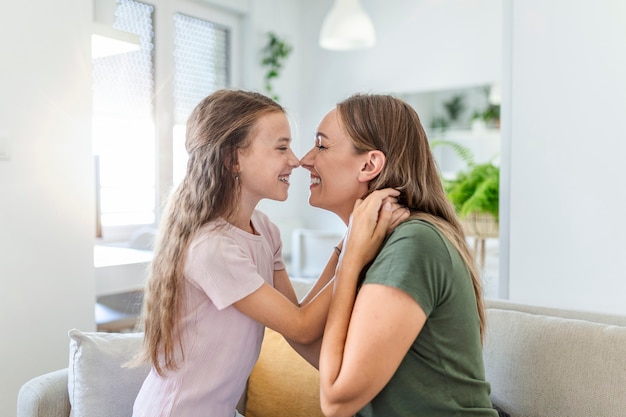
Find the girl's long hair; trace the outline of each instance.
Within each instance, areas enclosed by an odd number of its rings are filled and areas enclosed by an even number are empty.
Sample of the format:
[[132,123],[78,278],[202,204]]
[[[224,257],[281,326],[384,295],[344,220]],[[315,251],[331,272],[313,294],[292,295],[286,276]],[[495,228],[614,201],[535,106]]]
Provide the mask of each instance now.
[[483,340],[485,328],[485,314],[481,279],[467,244],[465,234],[452,205],[445,193],[436,164],[432,155],[426,134],[415,110],[404,101],[388,95],[356,94],[341,102],[337,106],[338,112],[348,134],[352,140],[357,152],[366,152],[372,150],[380,150],[386,155],[386,163],[380,174],[369,183],[369,191],[390,187],[401,190],[400,202],[411,210],[411,218],[423,219],[434,225],[456,248],[466,265],[472,281],[480,323],[480,335]]
[[268,113],[285,111],[278,103],[258,93],[235,90],[220,90],[207,97],[197,105],[187,121],[186,140],[185,146],[189,156],[186,173],[182,182],[170,196],[164,210],[155,245],[154,257],[145,290],[142,319],[145,334],[142,351],[136,362],[149,361],[160,375],[164,375],[165,371],[177,369],[177,360],[184,358],[181,342],[176,324],[184,305],[181,295],[186,250],[196,231],[203,225],[219,217],[228,217],[236,212],[239,206],[240,192],[239,182],[233,168],[238,162],[238,150],[250,145],[249,135],[258,119]]

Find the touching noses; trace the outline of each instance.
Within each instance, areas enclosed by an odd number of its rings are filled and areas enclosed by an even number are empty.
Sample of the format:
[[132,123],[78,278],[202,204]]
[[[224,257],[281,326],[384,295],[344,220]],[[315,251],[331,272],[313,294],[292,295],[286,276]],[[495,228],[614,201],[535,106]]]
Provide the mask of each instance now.
[[305,168],[309,167],[313,165],[313,150],[311,150],[305,154],[299,162],[300,166],[304,167]]

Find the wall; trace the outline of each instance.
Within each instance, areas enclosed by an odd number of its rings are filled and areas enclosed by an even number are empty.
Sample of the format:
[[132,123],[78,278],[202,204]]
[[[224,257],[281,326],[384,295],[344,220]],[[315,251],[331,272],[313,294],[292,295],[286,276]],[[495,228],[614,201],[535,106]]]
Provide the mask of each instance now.
[[[302,113],[301,128],[304,133],[303,152],[311,147],[317,125],[325,113],[339,101],[356,92],[412,93],[488,84],[501,80],[501,52],[502,10],[500,0],[450,0],[442,1],[426,0],[418,1],[390,0],[383,2],[372,0],[362,0],[363,6],[370,16],[376,29],[377,43],[373,49],[342,52],[321,50],[317,42],[322,21],[332,4],[332,0],[315,2],[302,1],[303,17],[300,23],[303,55],[301,64],[300,95]],[[333,214],[305,206],[302,210],[306,227],[338,229],[344,226]]]
[[0,353],[4,363],[0,385],[0,415],[15,415],[17,392],[22,383],[39,374],[67,366],[69,340],[66,332],[74,327],[93,331],[94,274],[92,253],[95,218],[89,114],[91,99],[89,39],[91,15],[91,2],[68,0],[34,0],[26,2],[3,2],[0,17],[0,50],[3,56],[0,71],[0,140],[9,150],[10,160],[0,160],[0,275],[2,283],[0,325],[3,334]]
[[[602,0],[599,4],[583,0],[543,2],[539,0],[475,1],[469,2],[453,0],[408,2],[397,0],[386,2],[362,0],[377,29],[378,43],[375,48],[363,51],[337,52],[321,50],[316,44],[321,22],[332,1],[303,2],[301,79],[302,131],[311,133],[302,136],[310,141],[320,118],[339,100],[356,91],[388,92],[407,91],[415,92],[488,83],[501,78],[507,83],[503,108],[502,195],[501,277],[511,280],[501,289],[513,300],[558,307],[626,313],[625,245],[622,238],[626,233],[623,157],[626,153],[622,118],[626,111],[626,59],[625,38],[626,4],[618,0]],[[341,228],[333,215],[303,205],[302,210],[305,225],[317,228]]]
[[510,206],[508,255],[511,299],[553,306],[626,314],[626,242],[626,209],[624,157],[626,153],[626,137],[624,133],[624,116],[626,112],[626,25],[626,3],[620,0],[576,1],[508,0],[505,8],[509,31],[507,45],[510,49],[510,66],[507,70],[510,122],[504,146],[508,147],[510,187],[506,204]]
[[[34,0],[27,2],[4,2],[0,16],[0,50],[3,54],[0,77],[0,150],[10,152],[10,160],[0,159],[0,274],[2,281],[0,327],[7,336],[0,346],[0,355],[8,360],[0,384],[0,415],[14,415],[18,389],[27,379],[68,365],[68,329],[93,330],[95,293],[93,259],[95,220],[93,173],[91,145],[91,77],[90,38],[92,14],[91,1],[59,0],[53,2]],[[274,30],[294,43],[298,42],[297,2],[286,0],[227,1],[207,0],[207,3],[239,12],[246,29],[245,50],[242,57],[243,88],[262,90],[262,74],[258,71],[259,49],[263,42],[262,35],[268,30]],[[298,108],[298,49],[297,47],[277,85],[283,103],[296,121],[300,115]],[[295,191],[284,206],[269,204],[268,210],[284,228],[284,238],[289,245],[291,230],[300,224],[296,202],[306,197],[294,198]]]
[[[250,2],[249,11],[245,18],[246,35],[246,48],[244,52],[244,88],[256,90],[265,94],[263,80],[264,71],[259,64],[261,60],[261,51],[266,41],[267,32],[272,31],[294,47],[284,66],[279,78],[272,84],[279,97],[279,102],[286,108],[292,129],[293,148],[297,156],[302,156],[301,146],[303,134],[300,124],[303,115],[300,108],[302,59],[307,53],[307,49],[302,47],[304,37],[297,17],[301,16],[300,2],[292,0],[255,0]],[[289,195],[286,202],[262,200],[257,208],[269,215],[280,228],[285,258],[290,259],[293,230],[303,226],[301,211],[302,204],[307,205],[308,186],[305,182],[305,171],[298,168],[291,173]],[[305,138],[309,132],[304,132]]]

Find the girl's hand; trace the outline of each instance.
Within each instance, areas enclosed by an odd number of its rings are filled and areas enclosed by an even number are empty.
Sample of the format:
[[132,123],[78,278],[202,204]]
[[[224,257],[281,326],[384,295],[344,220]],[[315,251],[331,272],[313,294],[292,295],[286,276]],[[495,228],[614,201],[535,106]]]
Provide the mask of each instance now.
[[361,268],[374,259],[387,235],[399,224],[409,216],[409,210],[397,204],[397,197],[400,193],[397,189],[387,188],[373,192],[363,200],[357,200],[350,218],[342,253],[342,258],[349,259],[351,264]]

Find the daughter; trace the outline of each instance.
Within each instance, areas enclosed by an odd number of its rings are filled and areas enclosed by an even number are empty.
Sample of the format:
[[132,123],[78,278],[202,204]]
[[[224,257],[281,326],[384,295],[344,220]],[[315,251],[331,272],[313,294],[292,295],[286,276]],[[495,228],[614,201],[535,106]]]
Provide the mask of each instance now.
[[329,283],[337,263],[337,255],[332,255],[328,265],[310,294],[318,293],[316,297],[306,297],[300,306],[283,264],[279,229],[263,214],[254,209],[262,198],[284,201],[288,196],[290,173],[300,164],[290,147],[290,128],[283,108],[271,99],[253,92],[221,90],[204,99],[191,114],[187,126],[186,148],[189,155],[186,176],[169,200],[159,230],[151,273],[145,289],[144,316],[145,334],[141,358],[153,365],[134,403],[133,417],[186,416],[232,417],[247,380],[259,354],[265,325],[277,331],[296,344],[308,345],[321,338],[331,295]]

